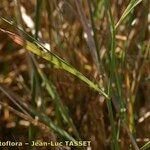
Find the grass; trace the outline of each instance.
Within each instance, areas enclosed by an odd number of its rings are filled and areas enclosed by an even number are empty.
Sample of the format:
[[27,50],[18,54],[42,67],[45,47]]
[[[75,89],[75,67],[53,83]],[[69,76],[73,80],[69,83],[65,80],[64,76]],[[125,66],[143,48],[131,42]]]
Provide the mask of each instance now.
[[[21,98],[19,93],[9,89],[14,86],[9,84],[7,89],[1,82],[0,89],[4,95],[14,104],[11,106],[8,101],[7,106],[2,100],[0,103],[3,109],[7,109],[14,114],[30,122],[28,139],[31,141],[40,135],[39,130],[44,130],[52,134],[54,141],[72,140],[72,141],[84,139],[92,140],[92,149],[97,150],[100,145],[104,149],[118,150],[125,149],[146,150],[150,147],[149,142],[140,144],[136,142],[137,137],[142,135],[139,130],[138,118],[140,115],[141,110],[147,111],[148,107],[141,104],[143,91],[141,89],[143,82],[149,75],[149,71],[143,71],[149,64],[149,47],[148,24],[146,20],[148,15],[148,9],[147,2],[143,0],[132,0],[129,2],[122,2],[122,5],[113,3],[107,0],[102,1],[92,1],[88,0],[83,2],[80,0],[73,2],[69,1],[59,2],[52,1],[51,3],[37,0],[33,5],[35,12],[30,7],[29,10],[34,14],[35,26],[35,32],[33,35],[31,29],[27,28],[22,17],[20,7],[21,5],[27,8],[26,4],[16,0],[15,3],[14,20],[7,19],[5,10],[8,6],[3,3],[5,15],[1,16],[1,20],[4,25],[0,27],[2,32],[6,34],[11,39],[6,39],[14,42],[11,46],[15,48],[15,45],[28,50],[27,58],[29,61],[30,69],[25,71],[30,74],[30,78],[26,75],[24,76],[25,86],[32,92],[29,94],[30,104],[28,102],[24,92],[24,97]],[[137,25],[131,25],[131,20],[133,24],[134,19],[142,20],[146,23],[143,27],[138,21]],[[102,139],[98,133],[101,126],[108,143]],[[57,74],[62,82],[65,76],[69,86],[62,85],[57,78]],[[50,41],[50,51],[45,48],[42,43],[44,41]],[[137,12],[145,8],[143,17]],[[141,128],[146,131],[148,128],[146,124]],[[94,108],[93,112],[87,112],[91,107]],[[81,87],[76,86],[77,82],[81,84]],[[19,109],[20,110],[14,110],[13,105]],[[55,51],[55,49],[60,49],[61,46],[63,50]],[[44,69],[39,66],[44,63]],[[99,122],[100,115],[98,115],[101,112],[102,117]],[[18,83],[16,87],[20,91]],[[147,135],[145,131],[142,137]],[[52,21],[48,23],[47,18]],[[49,115],[48,113],[52,108],[52,111]],[[75,55],[74,51],[77,51],[77,55]],[[101,110],[97,109],[97,104]],[[119,9],[116,5],[122,8]],[[87,36],[83,37],[84,33]],[[4,74],[2,69],[1,74]],[[92,123],[96,120],[95,124]],[[83,51],[79,51],[81,48]],[[17,30],[18,34],[15,33]]]

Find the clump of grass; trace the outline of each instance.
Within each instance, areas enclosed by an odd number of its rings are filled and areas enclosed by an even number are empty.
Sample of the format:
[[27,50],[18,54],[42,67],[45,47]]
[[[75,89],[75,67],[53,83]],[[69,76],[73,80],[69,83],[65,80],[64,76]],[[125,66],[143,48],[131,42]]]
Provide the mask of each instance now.
[[[137,150],[144,150],[150,147],[149,142],[142,146],[136,142],[136,135],[138,127],[136,118],[140,113],[136,109],[137,99],[141,99],[138,93],[144,77],[144,68],[147,64],[149,57],[149,41],[147,35],[147,28],[146,24],[138,36],[137,32],[143,27],[139,24],[136,26],[128,24],[128,19],[134,20],[133,14],[136,15],[135,19],[143,19],[148,24],[145,17],[139,17],[136,9],[141,10],[147,3],[141,0],[132,0],[127,4],[122,0],[122,7],[119,2],[113,3],[107,0],[103,1],[92,1],[88,0],[84,2],[80,0],[72,1],[63,1],[57,2],[52,0],[50,4],[48,0],[43,6],[44,2],[39,0],[33,5],[35,10],[34,14],[35,22],[35,34],[27,33],[28,30],[24,24],[20,8],[23,4],[16,0],[15,3],[15,17],[17,24],[3,16],[1,18],[6,25],[18,31],[20,35],[10,32],[9,29],[1,29],[1,31],[6,33],[11,39],[29,52],[27,56],[30,60],[31,71],[26,70],[31,76],[30,84],[24,83],[31,93],[30,97],[31,103],[29,104],[20,102],[15,93],[1,85],[0,89],[20,111],[16,111],[10,106],[6,106],[2,101],[0,104],[5,108],[35,125],[34,117],[39,117],[38,127],[45,126],[45,130],[50,132],[52,130],[58,135],[58,139],[66,140],[79,140],[87,138],[93,140],[92,149],[97,149],[98,142],[97,137],[92,131],[90,138],[87,136],[94,119],[99,118],[96,107],[93,113],[89,113],[87,109],[91,104],[90,100],[94,97],[95,101],[99,101],[100,106],[103,117],[101,121],[105,137],[110,136],[108,147],[114,150],[125,149],[131,148]],[[77,80],[69,75],[68,83],[82,81],[81,84],[85,83],[88,87],[85,87],[87,91],[91,88],[90,93],[84,91],[81,87],[77,90],[75,83],[66,90],[64,85],[62,87],[55,77],[57,72],[56,70],[63,70],[77,78]],[[63,48],[56,53],[54,48],[49,51],[40,43],[45,40],[50,41],[50,46],[57,49]],[[29,142],[36,136],[35,131],[38,132],[33,125],[29,127]],[[82,69],[77,69],[66,60],[61,58],[60,55],[79,64]],[[70,16],[75,14],[74,19],[69,22],[69,14],[66,14],[67,7],[74,12]],[[49,103],[53,109],[54,115],[48,116],[45,111],[49,109]],[[44,69],[40,68],[41,63],[44,58]],[[42,105],[38,106],[37,102],[40,97]],[[46,21],[45,25],[43,20],[48,18],[52,21],[50,22]],[[148,16],[148,6],[146,9],[145,16]],[[107,142],[103,141],[104,147],[107,148]],[[73,106],[67,105],[69,99]],[[87,49],[87,51],[80,51],[77,49]],[[95,79],[91,79],[91,74],[95,76]],[[45,5],[47,11],[42,11]],[[100,126],[99,121],[94,126]],[[110,124],[111,130],[106,130]],[[89,100],[83,100],[82,96],[88,99]],[[74,51],[77,51],[78,56],[75,55]],[[127,134],[129,141],[125,140]],[[62,79],[64,74],[59,74]],[[86,133],[81,132],[82,128]],[[47,97],[51,100],[46,101]],[[106,103],[107,110],[104,108]],[[128,33],[127,34],[125,28],[127,28]],[[99,133],[96,128],[92,127]],[[81,109],[82,106],[87,107]],[[119,9],[116,5],[122,8]],[[39,32],[42,36],[39,37]],[[72,56],[68,54],[73,53]],[[78,101],[73,103],[76,99]],[[122,14],[117,16],[118,13]],[[91,138],[94,137],[95,141]],[[109,118],[109,124],[107,120]]]

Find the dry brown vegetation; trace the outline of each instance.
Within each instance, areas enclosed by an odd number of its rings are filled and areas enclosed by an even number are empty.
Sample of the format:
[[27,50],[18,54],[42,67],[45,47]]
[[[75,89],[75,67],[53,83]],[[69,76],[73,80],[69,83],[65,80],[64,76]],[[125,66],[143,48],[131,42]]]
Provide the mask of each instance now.
[[[2,0],[0,7],[0,28],[6,31],[0,30],[0,141],[21,141],[25,142],[34,140],[49,141],[80,140],[90,140],[92,144],[90,148],[69,147],[72,149],[103,150],[111,149],[116,150],[140,149],[143,150],[147,147],[141,148],[144,144],[150,141],[150,59],[150,9],[149,0],[144,0],[136,6],[121,21],[119,21],[125,10],[129,4],[133,5],[136,0],[127,1],[119,0],[52,0]],[[53,65],[41,56],[35,55],[28,51],[27,44],[27,40],[33,43],[40,44],[50,47],[50,51],[63,59],[87,77],[91,82],[87,82],[81,79],[77,73],[72,73],[62,68],[58,68],[63,64]],[[23,45],[18,45],[7,31],[14,33],[25,41]],[[67,147],[58,147],[54,148],[44,147],[35,147],[35,149],[67,149]],[[98,90],[89,87],[93,83],[98,86]],[[15,149],[29,149],[29,147],[20,147]],[[8,147],[0,147],[0,149],[12,149]],[[25,32],[35,38],[32,40]],[[103,91],[108,97],[103,96]],[[147,150],[150,146],[149,142]]]

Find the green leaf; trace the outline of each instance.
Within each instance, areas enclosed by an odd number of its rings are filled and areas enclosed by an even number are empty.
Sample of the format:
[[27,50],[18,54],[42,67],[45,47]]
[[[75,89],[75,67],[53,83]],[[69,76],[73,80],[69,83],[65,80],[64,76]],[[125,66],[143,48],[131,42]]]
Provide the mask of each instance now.
[[108,99],[108,95],[100,89],[98,85],[94,83],[87,78],[80,72],[73,67],[68,63],[56,55],[51,52],[47,52],[42,49],[36,45],[28,41],[26,41],[26,43],[25,48],[30,51],[39,56],[55,65],[57,68],[62,69],[74,75],[79,78],[79,79],[83,81],[96,91],[97,91]]
[[145,150],[149,148],[150,148],[150,141],[148,142],[143,146],[139,149],[141,150]]
[[50,51],[49,51],[41,45],[39,41],[38,41],[34,38],[29,35],[25,32],[19,27],[15,26],[13,22],[11,22],[6,19],[2,17],[0,17],[2,20],[15,27],[26,35],[26,36],[34,41],[34,43],[32,43],[27,40],[23,40],[21,37],[10,32],[2,29],[0,29],[1,31],[7,33],[14,41],[22,46],[29,51],[30,51],[35,54],[50,62],[56,66],[57,68],[62,69],[66,71],[75,76],[84,82],[100,94],[102,94],[105,98],[109,100],[109,96],[101,89],[100,89],[99,85],[93,82],[83,75],[83,74],[68,63]]
[[121,23],[128,15],[137,5],[143,1],[144,0],[131,0],[124,12],[123,14],[115,26],[115,30]]
[[[101,94],[107,99],[109,99],[109,96],[101,89],[100,89],[99,85],[93,82],[86,77],[79,71],[72,66],[67,62],[62,59],[55,54],[50,51],[49,51],[40,44],[37,40],[32,37],[30,37],[33,41],[34,39],[34,43],[29,42],[28,40],[24,40],[19,36],[11,32],[1,29],[0,30],[3,32],[7,33],[13,40],[13,41],[22,46],[24,46],[25,49],[39,56],[55,65],[58,69],[62,69],[66,71],[75,76],[84,82],[100,94]],[[21,30],[20,28],[19,30]]]

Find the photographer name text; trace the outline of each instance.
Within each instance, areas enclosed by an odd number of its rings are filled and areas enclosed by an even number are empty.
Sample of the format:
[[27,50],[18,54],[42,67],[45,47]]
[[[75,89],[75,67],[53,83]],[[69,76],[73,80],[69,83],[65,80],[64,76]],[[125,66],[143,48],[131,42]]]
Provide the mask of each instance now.
[[87,147],[91,146],[91,141],[61,141],[59,142],[55,141],[57,142],[51,141],[36,141],[26,142],[24,143],[20,141],[16,142],[17,141],[13,142],[15,141],[0,141],[0,147],[18,147],[25,146],[38,147],[43,146],[41,147],[46,146],[57,147],[66,146],[72,147],[70,146],[79,147]]

